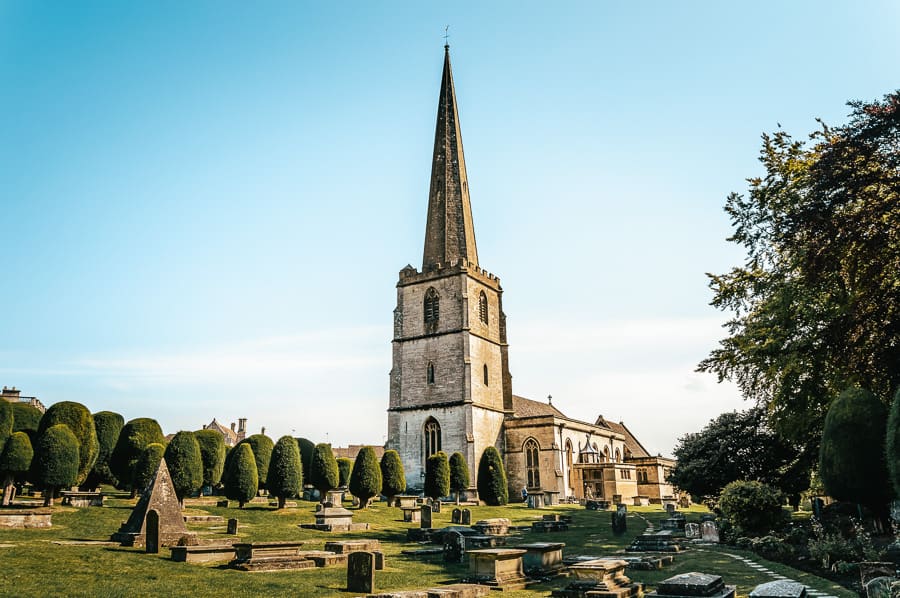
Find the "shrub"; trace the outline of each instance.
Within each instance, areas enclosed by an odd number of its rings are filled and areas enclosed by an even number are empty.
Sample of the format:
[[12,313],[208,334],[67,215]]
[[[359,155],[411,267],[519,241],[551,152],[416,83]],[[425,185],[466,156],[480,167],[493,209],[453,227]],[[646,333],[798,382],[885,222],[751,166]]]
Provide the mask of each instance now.
[[459,452],[455,452],[449,457],[450,477],[450,488],[456,495],[457,503],[459,502],[460,494],[468,489],[470,481],[470,475],[467,463],[464,456]]
[[36,434],[43,414],[39,409],[27,403],[12,403],[13,413],[13,432],[22,431],[28,433],[32,441],[36,438]]
[[339,479],[339,475],[337,463],[332,451],[331,444],[322,443],[315,445],[311,459],[309,483],[319,491],[324,502],[325,495],[328,491],[338,487]]
[[77,402],[63,401],[52,405],[44,414],[38,428],[38,436],[54,425],[63,424],[69,427],[79,445],[79,452],[78,471],[74,484],[80,484],[85,481],[93,467],[99,453],[99,444],[93,418],[89,410],[83,405]]
[[215,430],[207,429],[202,429],[193,433],[199,445],[203,471],[203,486],[214,486],[218,485],[222,478],[224,468],[226,451],[223,435]]
[[759,538],[755,538],[751,544],[751,549],[762,557],[769,560],[784,563],[790,563],[794,558],[795,552],[792,546],[776,536],[769,535]]
[[149,444],[155,443],[165,445],[165,438],[159,425],[155,420],[148,418],[138,418],[128,422],[123,426],[110,460],[110,467],[122,488],[131,489],[133,496],[140,487],[133,478],[136,463],[141,456],[144,450]]
[[829,530],[814,518],[811,523],[813,535],[808,544],[808,550],[811,557],[819,562],[824,569],[831,569],[833,565],[843,562],[866,561],[880,561],[880,554],[873,544],[871,538],[858,520],[854,520],[849,529],[844,533],[838,530]]
[[374,451],[371,447],[366,446],[359,451],[354,462],[349,482],[349,491],[360,500],[360,508],[367,508],[370,499],[378,495],[382,486],[382,476],[380,466]]
[[284,508],[286,499],[298,496],[302,490],[303,480],[302,464],[299,449],[296,440],[289,436],[283,436],[276,443],[272,452],[266,483],[269,493],[278,498],[278,508]]
[[118,440],[119,435],[124,425],[124,419],[120,414],[108,411],[101,411],[92,415],[99,445],[98,455],[93,467],[84,485],[89,488],[95,488],[103,483],[118,485],[118,481],[112,472],[110,466],[110,458]]
[[352,459],[342,457],[336,459],[339,472],[339,480],[338,487],[345,488],[348,486],[352,471],[353,471],[354,463]]
[[448,459],[446,455],[443,451],[439,451],[429,456],[426,462],[424,486],[424,495],[435,500],[450,494],[450,471]]
[[190,495],[201,487],[203,480],[203,464],[199,445],[193,433],[188,431],[178,431],[165,448],[164,456],[173,484],[177,496],[182,505],[185,497]]
[[29,436],[24,432],[15,432],[8,438],[0,456],[0,476],[4,490],[3,506],[10,506],[13,495],[15,478],[29,470],[33,457],[33,451]]
[[0,451],[2,451],[5,443],[9,437],[13,433],[14,423],[14,414],[12,404],[5,400],[0,400]]
[[309,481],[311,477],[311,471],[310,471],[315,444],[306,438],[297,438],[298,447],[299,449],[303,466],[303,479]]
[[235,446],[229,464],[229,469],[227,473],[225,490],[227,499],[238,500],[240,509],[258,493],[258,471],[251,446],[246,443]]
[[755,535],[764,535],[777,526],[783,519],[782,506],[783,498],[781,492],[771,487],[756,481],[736,481],[726,485],[720,496],[719,505],[723,516],[727,519],[737,528]]
[[274,445],[272,439],[263,434],[254,434],[241,441],[239,444],[246,443],[250,445],[256,462],[260,489],[265,489],[269,466]]
[[508,503],[508,483],[500,454],[495,447],[489,446],[482,454],[478,467],[477,478],[477,487],[480,499],[489,505],[500,506]]
[[46,428],[40,435],[34,453],[32,464],[33,475],[36,482],[43,488],[45,495],[45,505],[51,505],[59,488],[70,487],[75,484],[79,473],[79,442],[68,426],[64,424],[57,424]]
[[382,484],[381,493],[387,497],[389,505],[393,505],[393,498],[406,490],[406,481],[404,468],[398,452],[395,450],[387,450],[382,457],[380,465],[382,476]]

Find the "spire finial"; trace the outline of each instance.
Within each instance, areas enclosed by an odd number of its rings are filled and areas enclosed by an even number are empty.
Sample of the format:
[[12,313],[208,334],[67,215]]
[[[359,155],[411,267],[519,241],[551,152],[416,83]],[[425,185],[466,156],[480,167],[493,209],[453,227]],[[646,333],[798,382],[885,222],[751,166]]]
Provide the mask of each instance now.
[[445,44],[444,46],[446,51],[450,50],[449,49],[449,45],[448,41],[449,35],[448,31],[449,29],[449,25],[446,25],[445,28],[445,35],[444,33]]

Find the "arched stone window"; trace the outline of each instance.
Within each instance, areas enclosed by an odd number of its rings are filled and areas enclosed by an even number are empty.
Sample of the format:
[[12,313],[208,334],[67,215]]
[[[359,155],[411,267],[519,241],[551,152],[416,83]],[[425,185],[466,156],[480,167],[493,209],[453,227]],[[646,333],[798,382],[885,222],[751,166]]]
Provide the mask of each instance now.
[[483,364],[483,382],[484,386],[488,386],[489,384],[489,377],[488,368],[487,364]]
[[479,318],[484,324],[488,324],[488,301],[485,293],[482,290],[479,297]]
[[572,476],[573,460],[573,447],[571,441],[567,438],[565,445],[566,463],[567,469],[567,473],[568,485],[570,489],[574,489]]
[[439,423],[433,417],[429,417],[425,422],[424,431],[425,455],[426,459],[441,450],[441,429]]
[[608,446],[605,446],[603,452],[604,456],[603,458],[603,462],[609,462],[610,460],[610,454]]
[[424,303],[424,321],[426,324],[435,323],[439,320],[440,312],[440,299],[436,290],[432,286],[425,292]]
[[432,385],[435,383],[435,371],[433,363],[429,362],[427,366],[427,371],[426,376],[427,384]]
[[539,453],[539,447],[537,442],[533,439],[528,439],[524,446],[527,482],[527,488],[540,488]]
[[619,449],[617,447],[615,450],[614,459],[615,457],[615,462],[621,462],[621,454]]

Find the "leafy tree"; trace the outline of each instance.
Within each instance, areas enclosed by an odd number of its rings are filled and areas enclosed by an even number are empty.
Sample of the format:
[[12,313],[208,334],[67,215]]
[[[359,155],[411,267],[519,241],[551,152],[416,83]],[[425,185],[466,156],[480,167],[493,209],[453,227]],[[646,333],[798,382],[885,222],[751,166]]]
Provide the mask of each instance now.
[[359,451],[353,464],[352,471],[349,482],[349,489],[352,495],[357,497],[360,502],[360,508],[367,508],[370,499],[378,495],[382,486],[382,476],[380,466],[373,447],[366,446]]
[[393,505],[393,498],[406,490],[406,482],[404,468],[398,452],[394,449],[385,451],[382,457],[380,464],[382,479],[382,484],[381,493],[387,497],[389,505]]
[[258,493],[258,472],[251,445],[247,443],[237,445],[234,449],[232,458],[229,463],[229,470],[227,474],[225,490],[227,499],[238,500],[240,509]]
[[482,454],[479,463],[477,475],[477,487],[480,499],[488,505],[499,506],[508,504],[508,485],[504,467],[499,453],[495,447],[489,446]]
[[855,502],[869,507],[883,519],[887,517],[887,504],[892,496],[889,484],[884,449],[887,414],[884,405],[871,393],[856,386],[843,391],[832,403],[825,420],[820,452],[819,475],[829,495],[840,501]]
[[898,387],[891,406],[888,418],[887,425],[885,449],[886,455],[886,462],[895,496],[900,496],[900,387]]
[[178,431],[165,448],[164,458],[168,466],[177,497],[183,508],[185,497],[200,489],[203,481],[203,463],[199,444],[192,432],[186,431]]
[[435,500],[450,494],[450,469],[448,459],[446,455],[442,450],[430,455],[426,461],[424,488],[424,495]]
[[337,463],[332,451],[330,444],[322,443],[315,445],[311,460],[309,483],[320,492],[322,500],[325,501],[325,493],[333,489],[338,487],[339,479],[339,473]]
[[80,484],[85,481],[98,457],[100,447],[91,413],[85,406],[76,402],[64,401],[53,404],[45,413],[42,418],[37,432],[39,436],[52,426],[60,424],[66,424],[74,435],[79,445],[79,453],[78,472],[74,484]]
[[781,131],[764,136],[760,159],[765,169],[764,176],[750,179],[749,195],[729,195],[725,208],[735,228],[731,240],[746,250],[746,261],[725,274],[711,276],[712,305],[735,314],[727,325],[728,335],[698,368],[736,382],[744,395],[767,407],[777,431],[804,447],[804,459],[814,462],[830,401],[849,384],[856,384],[886,398],[900,383],[900,199],[900,91],[872,103],[853,102],[849,123],[836,128],[823,127],[811,136],[809,145]]
[[120,414],[108,411],[103,411],[92,415],[99,445],[98,455],[90,474],[83,485],[88,488],[95,488],[103,483],[119,485],[110,468],[109,461],[118,439],[120,433],[124,425],[124,419]]
[[783,519],[782,505],[783,497],[778,489],[756,481],[742,481],[729,482],[724,488],[718,501],[723,516],[742,531],[741,535],[763,536],[769,534]]
[[219,484],[222,478],[225,461],[226,449],[222,434],[214,430],[208,429],[204,429],[193,432],[200,448],[200,453],[203,466],[203,485],[213,487]]
[[79,473],[79,442],[68,426],[64,424],[56,424],[43,430],[40,434],[34,453],[32,464],[33,478],[42,487],[45,497],[45,506],[51,506],[60,488],[70,487],[75,484]]
[[110,468],[122,487],[132,490],[132,497],[141,486],[132,478],[136,463],[147,446],[153,443],[165,445],[165,438],[159,425],[155,420],[148,418],[137,418],[126,423],[122,429],[110,459]]
[[284,508],[286,499],[297,497],[302,492],[303,478],[302,464],[298,444],[292,436],[283,436],[276,443],[272,452],[268,473],[267,486],[269,493],[278,498],[278,509]]
[[254,434],[241,441],[239,444],[246,443],[250,445],[256,462],[260,489],[266,489],[265,483],[268,475],[268,470],[274,445],[272,439],[263,434]]
[[338,488],[344,488],[348,486],[351,474],[354,466],[354,461],[351,459],[343,457],[336,459],[339,472],[339,481]]
[[28,433],[33,442],[35,438],[43,413],[35,407],[27,403],[12,403],[13,415],[13,432],[22,431]]
[[161,461],[163,459],[166,448],[162,443],[151,443],[144,448],[134,465],[133,471],[130,477],[134,486],[134,490],[142,492],[150,485],[154,478]]
[[303,478],[308,482],[311,478],[311,469],[310,471],[315,444],[306,438],[297,438],[298,447],[300,452],[303,466]]
[[715,503],[723,488],[731,482],[739,480],[756,480],[776,487],[790,495],[793,503],[798,505],[800,493],[808,487],[809,467],[800,450],[775,433],[767,423],[764,410],[760,408],[753,408],[745,411],[723,413],[704,427],[700,432],[688,434],[680,438],[674,452],[677,463],[667,479],[678,488],[707,503]]
[[0,399],[0,450],[1,452],[7,439],[13,433],[14,427],[14,414],[12,404],[5,400]]
[[10,506],[15,490],[15,478],[23,474],[29,470],[33,457],[33,451],[30,439],[26,432],[15,432],[8,438],[0,455],[0,476],[3,480],[3,506]]
[[461,493],[465,492],[469,486],[470,475],[467,463],[464,456],[459,452],[455,452],[449,457],[450,477],[450,489],[455,493],[457,505],[459,503]]

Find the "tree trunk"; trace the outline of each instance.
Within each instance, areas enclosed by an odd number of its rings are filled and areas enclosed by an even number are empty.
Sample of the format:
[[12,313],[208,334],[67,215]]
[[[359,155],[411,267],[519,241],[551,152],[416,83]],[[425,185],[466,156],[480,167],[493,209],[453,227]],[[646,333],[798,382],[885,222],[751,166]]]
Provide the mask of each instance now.
[[286,501],[286,497],[282,496],[278,496],[280,497],[277,497],[277,505],[278,503],[277,509],[281,509],[285,508]]
[[130,493],[130,498],[135,498],[137,493],[137,489],[134,487],[132,487]]
[[11,505],[14,493],[14,477],[11,475],[5,475],[3,483],[3,489],[4,495],[2,505],[5,506],[9,506]]
[[54,506],[54,501],[56,489],[54,488],[44,488],[44,506]]
[[243,502],[245,501],[239,501],[239,508],[242,509],[243,509],[245,503]]

